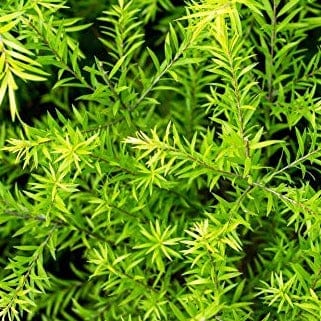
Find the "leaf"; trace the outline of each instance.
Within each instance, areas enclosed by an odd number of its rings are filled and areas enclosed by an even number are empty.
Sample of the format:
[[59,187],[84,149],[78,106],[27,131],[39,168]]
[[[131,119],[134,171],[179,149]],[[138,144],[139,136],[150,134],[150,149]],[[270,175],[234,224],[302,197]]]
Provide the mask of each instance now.
[[165,40],[165,58],[167,63],[169,63],[172,59],[172,51],[170,37],[170,33],[167,33]]
[[305,142],[304,135],[301,135],[301,134],[298,128],[295,127],[295,130],[298,143],[299,148],[298,150],[300,154],[300,155],[304,155],[305,147]]
[[151,49],[147,48],[147,50],[154,64],[154,66],[157,72],[159,72],[160,68],[160,65],[157,57],[153,51]]
[[[8,79],[8,88],[9,102],[11,118],[14,121],[17,114],[18,114],[16,102],[14,91],[15,86],[15,82],[13,81],[10,84],[10,79]],[[13,80],[13,78],[11,79]]]
[[288,53],[292,48],[297,46],[300,42],[298,41],[294,42],[292,42],[287,44],[283,46],[282,47],[276,54],[274,59],[277,60],[283,57],[288,54]]
[[201,58],[196,57],[194,58],[183,58],[176,61],[175,60],[174,66],[187,66],[193,64],[198,64],[202,62],[204,60]]
[[177,319],[177,320],[182,321],[186,321],[186,317],[177,307],[173,302],[169,302],[169,305],[174,314]]
[[11,30],[18,22],[19,21],[11,21],[11,22],[1,27],[0,28],[0,34],[3,34]]
[[170,24],[169,27],[169,31],[171,43],[172,43],[176,52],[179,50],[179,44],[175,29],[174,28],[172,24]]
[[109,78],[111,79],[123,64],[126,58],[126,54],[125,56],[122,56],[117,62],[109,73]]
[[301,1],[299,0],[291,0],[287,2],[277,14],[278,19],[280,17],[289,11]]
[[85,24],[79,25],[68,27],[66,27],[65,30],[67,32],[77,32],[88,28],[94,24],[92,23],[89,23]]
[[250,149],[259,149],[270,146],[270,145],[277,144],[281,144],[285,142],[282,140],[267,140],[269,141],[265,141],[251,144],[250,142]]
[[5,15],[0,16],[0,23],[11,21],[15,19],[16,18],[17,18],[22,15],[22,12],[16,11],[18,12],[14,12],[7,14],[3,14]]
[[250,157],[246,157],[244,163],[244,169],[243,176],[244,178],[248,176],[251,170],[252,164],[251,158]]
[[1,82],[0,91],[0,104],[1,104],[4,98],[4,96],[7,90],[8,84],[8,75],[6,74],[3,78]]
[[16,69],[12,69],[12,72],[19,77],[24,80],[39,81],[44,81],[47,79],[45,78],[34,74],[30,74]]
[[25,54],[31,56],[33,56],[33,53],[29,50],[25,48],[22,44],[17,41],[12,41],[8,39],[4,38],[2,40],[5,45],[11,48],[16,50],[17,51]]

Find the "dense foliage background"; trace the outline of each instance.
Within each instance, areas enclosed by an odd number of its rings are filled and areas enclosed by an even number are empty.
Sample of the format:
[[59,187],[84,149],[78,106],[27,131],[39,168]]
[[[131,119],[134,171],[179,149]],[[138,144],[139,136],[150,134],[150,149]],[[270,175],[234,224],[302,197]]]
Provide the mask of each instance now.
[[196,1],[152,0],[112,1],[90,0],[4,0],[0,9],[0,254],[0,320],[69,320],[99,320],[262,321],[319,321],[321,317],[321,215],[320,187],[321,141],[320,58],[321,6],[318,0],[210,0]]

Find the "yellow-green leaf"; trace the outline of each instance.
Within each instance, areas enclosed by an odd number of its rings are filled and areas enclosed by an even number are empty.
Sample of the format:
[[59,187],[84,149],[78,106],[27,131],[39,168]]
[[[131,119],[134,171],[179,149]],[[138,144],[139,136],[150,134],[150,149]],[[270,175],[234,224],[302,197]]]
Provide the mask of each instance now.
[[280,143],[284,143],[284,141],[280,140],[267,140],[269,141],[257,142],[259,143],[250,144],[250,149],[259,149],[275,144]]
[[21,16],[22,13],[20,12],[15,12],[13,13],[4,15],[1,17],[0,18],[0,23],[7,22],[13,20],[18,17]]

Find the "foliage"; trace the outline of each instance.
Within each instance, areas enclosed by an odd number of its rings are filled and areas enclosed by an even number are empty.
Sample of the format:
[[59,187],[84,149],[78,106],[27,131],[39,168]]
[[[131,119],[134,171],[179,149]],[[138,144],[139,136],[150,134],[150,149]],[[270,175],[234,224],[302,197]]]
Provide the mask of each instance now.
[[321,7],[318,0],[232,0],[190,0],[179,6],[170,0],[136,1],[121,0],[103,3],[95,1],[6,0],[0,10],[0,96],[2,121],[0,135],[0,230],[1,236],[0,320],[96,320],[191,320],[317,321],[321,319],[321,206],[319,185],[321,158],[320,119],[321,53],[318,47]]

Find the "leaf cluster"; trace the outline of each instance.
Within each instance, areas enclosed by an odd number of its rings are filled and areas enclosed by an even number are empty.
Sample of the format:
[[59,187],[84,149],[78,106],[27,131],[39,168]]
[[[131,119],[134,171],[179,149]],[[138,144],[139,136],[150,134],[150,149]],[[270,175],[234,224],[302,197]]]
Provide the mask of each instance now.
[[[76,8],[73,0],[5,1],[0,10],[0,98],[2,122],[0,129],[0,232],[2,236],[0,266],[0,320],[18,321],[27,320],[102,320],[258,321],[321,320],[321,206],[319,185],[321,157],[320,107],[321,57],[317,39],[309,40],[319,34],[321,7],[317,0],[278,0],[188,1],[177,8],[171,0],[135,1],[120,0],[102,4],[94,0],[80,0]],[[42,96],[33,102],[38,107],[55,106],[30,118],[26,93],[35,91],[42,85]],[[84,33],[96,38],[100,52],[90,54],[91,45]],[[156,40],[147,38],[149,27],[160,37]]]

